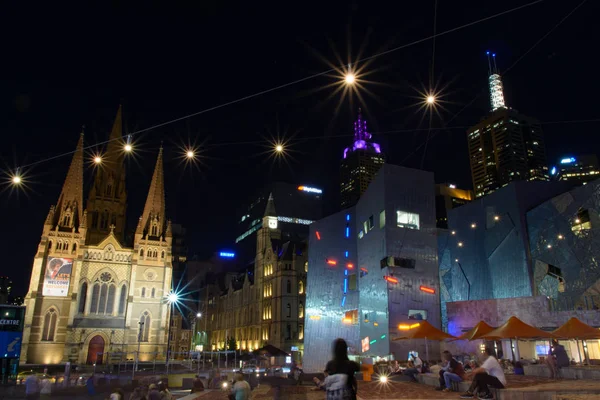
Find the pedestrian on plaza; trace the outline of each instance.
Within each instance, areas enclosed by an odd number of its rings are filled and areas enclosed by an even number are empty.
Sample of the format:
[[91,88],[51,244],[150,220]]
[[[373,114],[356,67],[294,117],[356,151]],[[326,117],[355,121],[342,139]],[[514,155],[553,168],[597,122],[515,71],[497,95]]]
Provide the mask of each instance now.
[[483,400],[488,399],[493,399],[493,396],[490,391],[489,387],[501,389],[505,387],[507,383],[503,370],[494,355],[495,353],[493,348],[487,347],[485,351],[487,358],[479,368],[475,368],[470,375],[473,375],[472,383],[468,391],[459,397],[464,399],[475,398],[475,393],[478,394],[479,399]]
[[94,384],[94,376],[93,374],[87,379],[86,384],[87,391],[89,396],[93,396],[96,394]]
[[412,353],[410,355],[411,359],[409,362],[409,366],[410,367],[405,370],[404,371],[404,375],[411,377],[414,382],[418,382],[417,377],[418,374],[422,372],[423,361],[421,360],[419,356]]
[[251,388],[248,382],[244,380],[243,374],[238,372],[235,376],[235,382],[232,388],[232,393],[234,400],[249,400],[251,393]]
[[123,391],[119,388],[116,388],[111,394],[109,398],[109,400],[125,400]]
[[146,398],[143,393],[141,387],[136,387],[132,393],[131,394],[129,400],[146,400]]
[[333,360],[328,362],[325,369],[328,375],[325,379],[324,384],[327,396],[327,400],[355,400],[357,393],[357,383],[355,375],[360,369],[359,365],[355,362],[349,360],[348,355],[348,345],[344,339],[336,339],[333,344]]
[[25,387],[26,399],[33,400],[39,398],[40,390],[40,380],[35,373],[26,378],[25,383]]
[[149,400],[161,400],[161,396],[157,386],[156,384],[152,384],[149,386],[148,399]]
[[197,375],[193,382],[193,387],[191,393],[194,393],[204,391],[204,385],[201,379],[200,375]]
[[47,399],[50,397],[52,389],[52,382],[49,376],[44,376],[42,381],[41,382],[40,397],[43,399]]
[[171,393],[168,389],[167,385],[163,382],[159,382],[158,385],[158,387],[160,395],[161,400],[173,400],[173,397]]
[[440,372],[440,386],[436,389],[444,392],[448,392],[452,391],[452,382],[459,382],[463,381],[465,377],[465,373],[462,364],[457,361],[452,355],[449,351],[444,351],[443,356],[445,363],[445,365]]

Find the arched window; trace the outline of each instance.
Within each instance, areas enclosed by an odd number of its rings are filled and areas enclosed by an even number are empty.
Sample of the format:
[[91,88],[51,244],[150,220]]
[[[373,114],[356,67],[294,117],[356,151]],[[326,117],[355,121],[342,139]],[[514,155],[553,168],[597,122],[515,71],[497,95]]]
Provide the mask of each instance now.
[[48,243],[48,249],[49,251],[52,250],[53,243],[54,242],[50,241]]
[[90,308],[90,313],[97,313],[98,311],[98,302],[100,295],[100,284],[98,283],[93,284],[92,293]]
[[111,196],[112,194],[112,183],[108,183],[106,187],[106,191],[105,192],[106,196]]
[[304,265],[304,268],[306,274],[308,271],[308,262],[306,261]]
[[100,229],[107,229],[109,216],[108,210],[104,210],[101,216],[100,221]]
[[58,312],[54,308],[50,308],[47,312],[44,317],[42,336],[42,341],[54,341],[57,323],[58,316]]
[[154,236],[158,236],[158,226],[157,224],[153,224],[151,230],[151,235]]
[[144,250],[142,247],[139,252],[140,258],[143,258],[144,254]]
[[114,311],[114,305],[116,298],[116,287],[114,284],[110,284],[108,290],[108,295],[106,309],[106,314],[108,315],[112,315]]
[[161,254],[161,259],[164,259],[165,257],[165,251],[162,251]]
[[141,292],[141,297],[144,298],[146,294],[146,288],[144,287],[142,287]]
[[71,224],[70,225],[71,218],[70,214],[68,214],[64,216],[63,221],[63,226],[69,227]]
[[287,293],[290,294],[292,290],[291,280],[287,280]]
[[124,283],[121,288],[120,298],[119,301],[119,305],[118,314],[120,315],[124,315],[126,306],[127,294],[127,287]]
[[299,294],[303,294],[304,292],[304,285],[303,281],[299,281]]
[[290,318],[291,318],[291,304],[289,303],[288,302],[286,307],[287,311],[287,317]]
[[149,334],[151,322],[151,319],[149,314],[146,310],[140,318],[140,322],[139,341],[142,342],[148,342],[149,340]]
[[299,303],[299,310],[298,314],[299,318],[303,318],[304,316],[304,307],[302,303]]
[[155,288],[152,288],[151,291],[151,298],[155,298]]
[[153,252],[153,257],[156,258],[158,257],[158,252],[155,248]]
[[69,247],[69,242],[66,241],[63,246],[63,250],[66,251],[68,251]]
[[77,245],[75,242],[72,247],[72,252],[75,253],[77,249]]
[[106,304],[108,288],[107,285],[103,284],[100,289],[99,303],[98,308],[98,314],[104,314],[106,311]]
[[92,228],[97,228],[98,226],[99,215],[99,211],[98,210],[94,210],[92,213]]
[[78,311],[81,315],[85,312],[85,308],[87,296],[88,285],[85,281],[81,286],[80,290]]

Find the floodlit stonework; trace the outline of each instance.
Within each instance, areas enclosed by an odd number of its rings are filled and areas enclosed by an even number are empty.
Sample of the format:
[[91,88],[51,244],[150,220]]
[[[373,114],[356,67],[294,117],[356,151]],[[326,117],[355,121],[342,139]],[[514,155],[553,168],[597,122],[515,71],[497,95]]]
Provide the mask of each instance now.
[[34,260],[29,290],[25,299],[26,311],[21,363],[36,364],[52,364],[70,361],[74,363],[101,363],[134,358],[139,344],[141,361],[165,357],[166,350],[168,307],[163,299],[171,287],[171,223],[165,219],[165,206],[162,149],[159,153],[145,206],[136,230],[133,247],[124,246],[125,186],[121,125],[121,110],[119,110],[111,135],[111,139],[103,163],[99,164],[86,211],[83,207],[83,170],[84,166],[83,133],[80,138],[60,196],[56,205],[52,206],[43,227],[42,237]]

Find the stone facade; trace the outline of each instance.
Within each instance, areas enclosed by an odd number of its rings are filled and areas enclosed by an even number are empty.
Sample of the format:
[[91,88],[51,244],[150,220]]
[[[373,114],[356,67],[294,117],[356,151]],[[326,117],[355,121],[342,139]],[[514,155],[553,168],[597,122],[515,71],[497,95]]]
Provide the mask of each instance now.
[[[139,344],[141,361],[164,357],[166,350],[168,307],[163,300],[171,287],[171,241],[170,222],[165,220],[162,148],[159,153],[146,204],[136,231],[133,247],[123,246],[119,219],[125,214],[123,198],[124,176],[114,176],[114,167],[107,167],[108,173],[97,173],[92,191],[107,206],[108,220],[94,221],[103,228],[115,216],[105,235],[98,241],[99,228],[88,229],[88,211],[83,211],[83,138],[82,134],[57,204],[52,207],[44,224],[41,240],[35,255],[28,294],[25,299],[26,310],[21,362],[30,364],[83,363],[99,363],[134,358]],[[107,159],[117,159],[115,152],[123,152],[113,140],[107,151]],[[120,110],[110,139],[118,137],[121,143]],[[120,188],[119,195],[115,195],[115,188]],[[98,200],[89,204],[98,205]]]
[[[355,206],[311,224],[308,271],[306,344],[305,371],[321,371],[331,356],[331,342],[338,337],[346,339],[353,355],[362,356],[406,358],[408,352],[415,350],[425,354],[425,341],[390,341],[399,334],[399,324],[414,324],[414,319],[425,318],[436,327],[440,325],[434,182],[432,173],[385,164]],[[438,345],[430,344],[430,352],[435,353]]]
[[286,242],[282,241],[275,208],[275,199],[271,196],[268,201],[261,228],[257,232],[257,250],[253,270],[248,270],[242,273],[229,273],[221,276],[222,280],[218,280],[209,285],[207,289],[206,320],[201,323],[206,324],[211,350],[226,349],[228,338],[233,338],[238,349],[251,351],[268,344],[272,345],[292,355],[296,361],[301,361],[304,350],[303,342],[304,332],[304,314],[307,256],[305,243]]

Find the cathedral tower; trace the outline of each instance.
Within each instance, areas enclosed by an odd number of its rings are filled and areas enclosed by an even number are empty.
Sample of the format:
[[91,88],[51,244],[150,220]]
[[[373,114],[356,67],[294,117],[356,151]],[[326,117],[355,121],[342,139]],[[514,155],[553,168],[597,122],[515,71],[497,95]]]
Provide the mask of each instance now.
[[120,105],[112,129],[106,151],[102,158],[102,163],[98,165],[93,185],[90,191],[87,208],[90,219],[88,234],[88,243],[97,244],[112,231],[119,241],[123,242],[126,220],[127,192],[126,194],[125,180],[126,174],[124,166],[124,143],[122,133],[122,108]]

